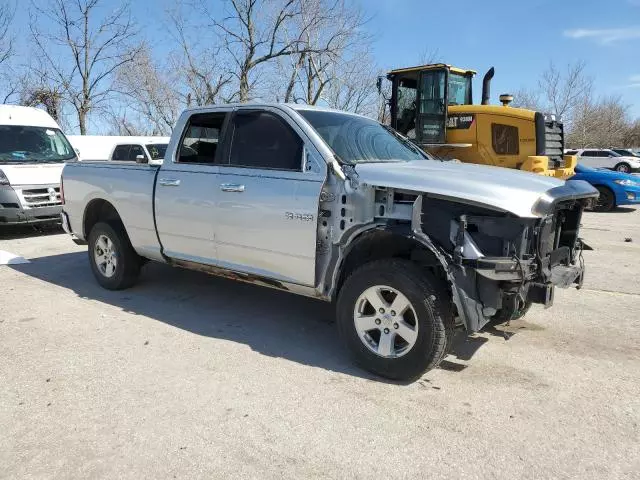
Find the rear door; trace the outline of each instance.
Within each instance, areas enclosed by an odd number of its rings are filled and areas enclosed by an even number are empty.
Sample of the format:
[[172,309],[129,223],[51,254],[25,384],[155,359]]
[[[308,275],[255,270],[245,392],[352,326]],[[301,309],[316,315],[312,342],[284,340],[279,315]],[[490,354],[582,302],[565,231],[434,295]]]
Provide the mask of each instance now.
[[184,127],[182,136],[172,156],[167,155],[157,176],[155,196],[155,213],[158,234],[162,245],[164,254],[170,257],[205,264],[214,264],[216,257],[214,241],[215,203],[218,185],[217,176],[219,169],[218,162],[222,155],[224,131],[228,113],[224,111],[214,111],[207,113],[198,113],[191,116]]
[[215,232],[216,246],[219,265],[233,270],[260,275],[292,283],[308,286],[315,285],[315,262],[318,208],[320,192],[326,177],[326,163],[321,161],[299,127],[288,117],[277,109],[238,109],[229,125],[229,151],[218,175]]

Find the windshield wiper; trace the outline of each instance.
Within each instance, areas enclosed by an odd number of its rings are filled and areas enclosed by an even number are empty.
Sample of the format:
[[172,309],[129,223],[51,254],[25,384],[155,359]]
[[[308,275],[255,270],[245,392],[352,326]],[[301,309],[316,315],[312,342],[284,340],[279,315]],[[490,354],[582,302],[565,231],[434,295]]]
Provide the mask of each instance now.
[[406,146],[414,152],[422,156],[424,156],[428,159],[434,159],[431,156],[418,147],[415,143],[406,137],[401,135],[395,130],[393,128],[386,125],[382,125],[386,130],[399,140]]

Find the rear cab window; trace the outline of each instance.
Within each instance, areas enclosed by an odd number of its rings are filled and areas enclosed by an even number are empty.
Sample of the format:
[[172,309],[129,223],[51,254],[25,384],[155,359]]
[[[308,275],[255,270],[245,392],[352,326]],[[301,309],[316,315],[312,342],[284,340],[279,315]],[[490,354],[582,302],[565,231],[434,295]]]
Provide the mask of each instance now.
[[181,141],[176,160],[177,163],[200,164],[211,164],[220,163],[223,157],[222,146],[223,133],[227,116],[227,112],[214,112],[210,113],[194,114],[190,118]]

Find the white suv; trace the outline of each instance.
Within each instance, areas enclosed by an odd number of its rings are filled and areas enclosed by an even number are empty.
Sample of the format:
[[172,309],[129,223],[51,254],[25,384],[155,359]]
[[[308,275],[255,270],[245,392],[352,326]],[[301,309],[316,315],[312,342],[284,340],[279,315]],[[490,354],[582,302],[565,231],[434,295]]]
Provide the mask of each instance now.
[[580,149],[576,150],[567,150],[564,154],[571,155],[577,155],[579,160],[579,164],[590,167],[597,168],[605,168],[614,170],[625,173],[630,173],[640,171],[640,158],[629,156],[623,156],[609,149]]

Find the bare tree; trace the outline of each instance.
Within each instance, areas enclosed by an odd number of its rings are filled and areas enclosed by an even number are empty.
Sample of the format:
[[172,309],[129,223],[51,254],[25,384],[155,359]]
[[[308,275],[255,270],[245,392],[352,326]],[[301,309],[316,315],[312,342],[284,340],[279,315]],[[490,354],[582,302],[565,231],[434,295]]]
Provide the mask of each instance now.
[[540,110],[544,110],[541,99],[541,93],[539,89],[531,88],[525,88],[523,87],[515,91],[512,106],[517,108],[521,108],[539,111]]
[[640,147],[640,119],[636,119],[633,123],[628,126],[627,131],[624,137],[622,146],[629,148],[635,148]]
[[624,104],[620,96],[609,96],[593,101],[590,97],[586,99],[574,109],[573,120],[566,142],[574,148],[608,148],[614,146],[623,146],[632,141],[629,135],[633,125],[629,118],[628,111],[628,106]]
[[418,61],[420,65],[424,65],[436,63],[441,61],[441,55],[439,50],[436,46],[436,48],[425,47],[421,52],[418,57]]
[[224,47],[233,64],[232,72],[238,83],[237,99],[242,102],[249,100],[255,87],[257,79],[256,69],[270,63],[279,58],[321,52],[322,48],[304,42],[304,37],[322,21],[322,17],[304,15],[305,4],[314,0],[227,0],[225,5],[228,13],[222,20],[218,20],[211,15],[211,10],[205,2],[203,11],[211,20],[212,27],[216,28],[222,39]]
[[586,74],[586,62],[578,61],[567,65],[564,70],[558,69],[552,61],[548,67],[541,75],[536,87],[523,87],[517,90],[514,96],[513,106],[551,113],[564,121],[566,126],[570,126],[575,112],[591,102],[593,87],[593,79]]
[[114,105],[112,110],[108,111],[105,116],[109,126],[105,131],[107,135],[128,136],[143,136],[164,135],[168,132],[162,132],[158,131],[148,122],[146,118],[141,119],[131,115],[127,108],[119,107]]
[[14,42],[15,40],[10,28],[14,15],[14,11],[11,4],[7,2],[0,5],[0,65],[7,62],[11,58],[14,53]]
[[371,44],[371,39],[364,29],[367,19],[360,8],[347,0],[300,0],[301,14],[294,22],[298,39],[298,54],[286,57],[285,61],[289,62],[290,71],[288,75],[289,80],[283,97],[284,101],[302,102],[314,105],[320,101],[326,88],[332,83],[338,80],[341,65],[346,57],[351,55],[356,49],[367,54]]
[[[114,96],[113,82],[116,71],[125,65],[133,62],[140,49],[133,42],[137,33],[136,28],[131,19],[129,6],[126,2],[112,12],[102,14],[100,0],[50,0],[45,7],[34,7],[30,26],[33,40],[39,53],[43,56],[46,68],[39,73],[46,76],[52,82],[59,85],[66,101],[72,105],[76,112],[80,134],[86,134],[88,115],[93,111],[98,110]],[[41,31],[39,25],[48,24],[47,31]]]
[[560,118],[570,121],[574,109],[583,102],[585,97],[589,97],[591,94],[594,80],[586,75],[586,63],[582,61],[578,61],[567,65],[564,71],[559,70],[551,61],[546,71],[544,71],[539,82],[539,87],[550,111]]
[[181,101],[177,75],[172,75],[176,70],[161,67],[155,63],[148,46],[143,46],[134,62],[119,69],[116,75],[115,86],[124,96],[127,108],[110,112],[111,122],[114,129],[118,131],[138,131],[142,128],[137,125],[133,127],[132,113],[139,118],[139,122],[148,125],[153,132],[166,135],[170,133],[183,106],[183,102]]
[[34,87],[27,88],[21,92],[20,104],[27,106],[37,107],[42,106],[53,119],[57,122],[61,122],[62,108],[62,93],[54,87],[50,87],[43,85]]
[[344,110],[377,118],[379,114],[378,93],[376,87],[379,70],[367,52],[362,52],[342,60],[337,69],[335,80],[330,84],[324,97],[327,104],[333,108]]
[[180,10],[177,9],[169,13],[171,34],[177,46],[171,57],[171,64],[174,71],[180,72],[180,89],[183,102],[188,106],[195,105],[206,105],[229,101],[232,95],[227,91],[227,87],[231,84],[233,77],[229,67],[221,54],[222,47],[218,38],[210,38],[199,33],[195,35],[189,35],[189,32],[204,32],[208,27],[203,27],[196,23],[188,23]]
[[14,16],[14,9],[12,5],[4,0],[6,2],[0,5],[0,83],[2,103],[6,103],[18,90],[18,85],[14,79],[15,77],[11,67],[10,62],[15,53],[15,37],[11,30],[11,26]]

